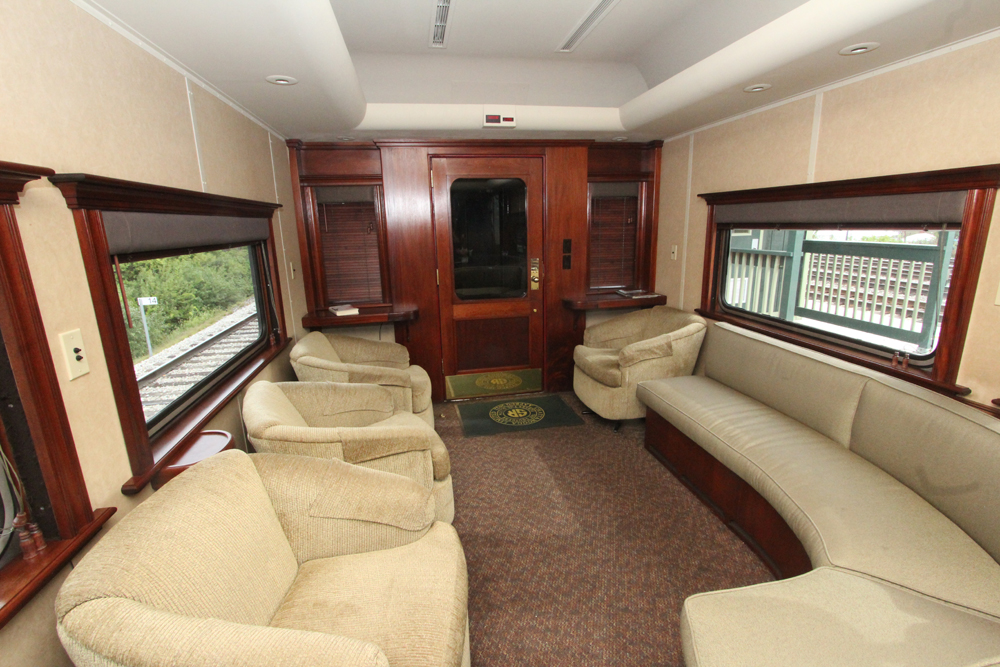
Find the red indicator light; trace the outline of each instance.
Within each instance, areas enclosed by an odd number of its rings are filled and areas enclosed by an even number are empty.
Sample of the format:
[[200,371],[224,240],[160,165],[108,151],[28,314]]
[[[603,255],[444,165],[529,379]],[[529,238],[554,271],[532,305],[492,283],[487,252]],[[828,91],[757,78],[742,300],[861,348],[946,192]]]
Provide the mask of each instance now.
[[488,123],[495,123],[499,124],[501,121],[501,115],[486,115],[484,120]]
[[514,118],[512,117],[503,117],[503,122],[514,122]]

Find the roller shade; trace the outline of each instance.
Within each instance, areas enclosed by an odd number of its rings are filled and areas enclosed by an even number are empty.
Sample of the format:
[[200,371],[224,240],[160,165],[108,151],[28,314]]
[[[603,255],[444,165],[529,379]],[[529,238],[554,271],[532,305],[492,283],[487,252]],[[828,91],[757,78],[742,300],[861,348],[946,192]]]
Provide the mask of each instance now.
[[716,224],[757,227],[770,224],[870,224],[884,227],[899,224],[935,225],[958,224],[962,221],[968,191],[957,191],[854,197],[715,205],[714,217]]
[[164,251],[206,246],[239,245],[265,240],[270,236],[269,218],[260,218],[104,211],[102,215],[110,254],[117,255]]

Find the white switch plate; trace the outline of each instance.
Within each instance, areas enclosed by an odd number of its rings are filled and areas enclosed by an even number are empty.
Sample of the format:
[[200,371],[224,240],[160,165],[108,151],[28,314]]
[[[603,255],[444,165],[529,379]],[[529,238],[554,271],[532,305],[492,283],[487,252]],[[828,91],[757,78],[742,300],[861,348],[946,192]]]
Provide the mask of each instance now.
[[79,329],[60,334],[60,341],[66,363],[66,366],[70,381],[88,373],[89,373],[89,364],[86,351],[83,345],[82,335]]
[[678,247],[677,245],[672,245],[671,250],[671,260],[675,260],[677,259]]

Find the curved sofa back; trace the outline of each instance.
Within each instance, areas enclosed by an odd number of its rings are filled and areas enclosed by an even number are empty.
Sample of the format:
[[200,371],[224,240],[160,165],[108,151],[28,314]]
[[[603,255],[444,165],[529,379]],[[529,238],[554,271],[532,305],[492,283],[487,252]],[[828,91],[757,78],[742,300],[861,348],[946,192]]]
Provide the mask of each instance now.
[[1000,422],[964,404],[896,378],[723,323],[710,324],[699,364],[700,372],[796,420],[839,443],[896,478],[954,522],[1000,563]]

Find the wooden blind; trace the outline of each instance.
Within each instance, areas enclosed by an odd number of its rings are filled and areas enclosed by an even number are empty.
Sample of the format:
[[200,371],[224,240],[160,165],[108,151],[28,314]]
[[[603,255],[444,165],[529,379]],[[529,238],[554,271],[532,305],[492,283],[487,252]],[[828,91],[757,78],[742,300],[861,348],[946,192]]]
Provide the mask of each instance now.
[[636,283],[636,250],[638,209],[638,196],[594,196],[591,200],[591,210],[589,252],[590,289],[611,288],[634,288]]
[[381,302],[383,298],[379,245],[379,223],[374,201],[328,203],[319,205],[319,232],[326,291],[328,305],[339,303],[360,303]]

